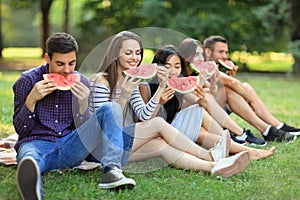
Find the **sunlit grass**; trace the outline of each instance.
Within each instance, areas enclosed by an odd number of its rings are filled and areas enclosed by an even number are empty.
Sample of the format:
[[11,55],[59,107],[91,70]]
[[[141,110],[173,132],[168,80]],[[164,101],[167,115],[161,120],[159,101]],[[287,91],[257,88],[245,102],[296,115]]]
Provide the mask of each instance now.
[[291,71],[294,63],[294,60],[291,54],[282,53],[270,52],[263,53],[259,54],[256,52],[251,53],[245,52],[236,52],[238,51],[234,52],[230,55],[232,60],[239,63],[245,63],[247,66],[248,70],[252,71],[277,72],[287,72]]
[[9,48],[4,48],[2,52],[4,58],[40,58],[42,54],[42,49],[40,48],[17,48],[11,47]]

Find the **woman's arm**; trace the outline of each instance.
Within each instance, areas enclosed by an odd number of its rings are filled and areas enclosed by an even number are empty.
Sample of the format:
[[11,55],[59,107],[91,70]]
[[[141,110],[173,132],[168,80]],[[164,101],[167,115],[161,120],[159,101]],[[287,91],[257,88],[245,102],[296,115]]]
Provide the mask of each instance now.
[[[140,94],[142,99],[145,104],[148,104],[150,99],[150,95],[152,95],[148,92],[150,92],[149,85],[147,84],[141,84],[139,87]],[[159,103],[157,103],[156,107],[152,113],[151,112],[150,118],[152,118],[156,116],[161,106],[161,104]],[[156,101],[154,102],[160,102],[158,101],[160,100]]]

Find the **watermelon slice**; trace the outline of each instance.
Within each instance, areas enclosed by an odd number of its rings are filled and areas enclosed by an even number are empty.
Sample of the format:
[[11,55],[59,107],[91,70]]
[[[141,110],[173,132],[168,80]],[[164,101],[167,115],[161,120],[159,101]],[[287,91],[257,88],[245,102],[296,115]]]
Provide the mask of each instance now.
[[217,67],[216,63],[213,61],[195,61],[190,63],[190,68],[199,75],[199,73],[207,79],[211,77],[216,71]]
[[218,61],[219,65],[219,67],[226,69],[224,70],[226,71],[234,69],[233,68],[233,66],[235,66],[233,62],[229,60],[223,61],[219,59]]
[[175,91],[180,93],[182,94],[186,94],[194,91],[197,85],[199,84],[200,80],[199,76],[189,76],[187,77],[170,77],[167,82],[167,85]]
[[66,74],[66,75],[55,73],[50,73],[48,74],[43,74],[43,78],[46,80],[52,80],[52,82],[58,86],[58,90],[69,90],[72,88],[70,87],[74,82],[79,81],[80,81],[80,75],[78,74]]
[[148,81],[152,79],[156,76],[157,70],[157,64],[153,63],[154,64],[146,64],[133,68],[128,69],[123,71],[123,75],[128,76],[135,79],[141,79],[141,81]]

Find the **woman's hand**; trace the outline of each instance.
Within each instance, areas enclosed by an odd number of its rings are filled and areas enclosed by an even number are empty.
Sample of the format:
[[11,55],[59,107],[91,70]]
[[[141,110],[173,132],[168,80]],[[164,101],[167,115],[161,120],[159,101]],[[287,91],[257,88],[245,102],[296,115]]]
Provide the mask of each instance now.
[[163,105],[169,101],[174,96],[175,92],[174,90],[168,87],[169,88],[165,88],[160,98],[159,103],[161,105]]
[[141,79],[134,79],[130,78],[127,74],[124,78],[123,76],[118,83],[118,85],[121,90],[121,96],[128,100],[131,96],[134,89],[138,86],[141,81]]
[[163,67],[165,66],[159,66],[158,64],[157,69],[157,78],[160,84],[160,88],[161,87],[165,88],[166,86],[166,85],[168,78],[169,73],[168,72],[167,68]]
[[198,85],[197,84],[196,90],[195,88],[194,93],[196,97],[199,104],[200,105],[205,108],[207,107],[207,103],[205,97],[205,96],[207,92],[207,88],[204,88]]

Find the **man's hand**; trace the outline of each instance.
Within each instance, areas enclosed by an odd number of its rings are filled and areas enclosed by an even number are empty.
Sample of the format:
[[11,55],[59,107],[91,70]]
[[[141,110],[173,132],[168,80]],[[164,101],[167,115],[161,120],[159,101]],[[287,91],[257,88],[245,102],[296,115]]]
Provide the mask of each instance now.
[[90,91],[88,87],[81,82],[79,81],[77,81],[71,85],[71,91],[72,93],[78,100],[80,111],[79,109],[80,114],[84,114],[86,111],[88,107],[88,102]]
[[238,66],[232,66],[233,69],[232,70],[228,70],[226,73],[230,76],[235,77],[237,73],[238,69]]
[[34,112],[35,107],[36,103],[42,99],[47,95],[51,93],[56,90],[58,89],[57,85],[53,84],[51,80],[43,80],[36,83],[27,97],[25,104],[30,111],[33,112]]

